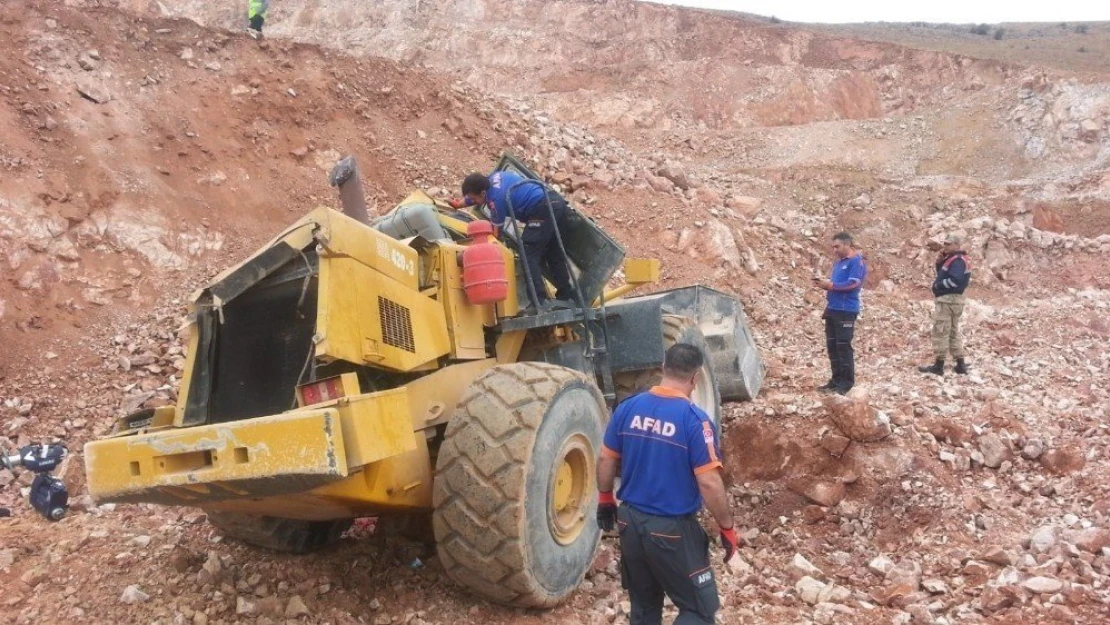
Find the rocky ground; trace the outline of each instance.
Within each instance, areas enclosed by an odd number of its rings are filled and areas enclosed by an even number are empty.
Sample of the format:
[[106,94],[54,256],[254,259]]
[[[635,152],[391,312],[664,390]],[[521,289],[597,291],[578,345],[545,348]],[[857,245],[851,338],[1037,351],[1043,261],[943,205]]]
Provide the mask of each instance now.
[[[0,448],[57,436],[76,450],[134,407],[173,403],[185,356],[179,332],[188,293],[312,206],[335,203],[323,174],[342,153],[361,157],[373,211],[384,211],[415,185],[447,196],[465,171],[487,168],[503,148],[523,156],[635,254],[664,260],[664,287],[704,282],[742,297],[769,371],[758,400],[726,407],[725,442],[735,511],[748,529],[741,558],[718,568],[723,623],[1100,623],[1110,619],[1110,495],[1106,487],[1110,300],[1110,94],[1107,78],[896,47],[633,3],[560,2],[563,13],[538,12],[530,53],[511,58],[475,36],[481,15],[447,14],[459,38],[437,39],[442,23],[416,28],[428,7],[399,0],[356,8],[381,29],[336,32],[335,17],[314,3],[288,2],[274,12],[272,38],[260,44],[228,30],[232,3],[176,3],[175,7],[207,28],[142,2],[9,2],[0,7],[0,259],[7,271],[0,292]],[[629,610],[617,578],[615,544],[608,538],[580,592],[547,613],[506,609],[471,597],[446,580],[433,552],[363,521],[329,552],[302,557],[279,556],[224,542],[197,510],[94,504],[84,495],[80,454],[62,472],[77,498],[71,515],[54,525],[34,515],[24,500],[29,474],[0,470],[0,504],[14,513],[0,522],[0,617],[9,622],[621,623]],[[871,267],[857,341],[860,387],[844,401],[813,392],[826,379],[819,293],[808,275],[828,266],[826,239],[841,228],[854,231]],[[929,274],[940,239],[953,230],[964,235],[976,275],[964,327],[974,370],[970,376],[923,377],[913,367],[929,360]],[[665,89],[645,98],[644,65],[658,68]],[[625,10],[636,34],[631,44],[610,30]],[[486,86],[470,68],[486,66],[505,79]],[[721,48],[721,31],[746,42],[735,50]],[[711,84],[700,92],[685,80],[700,74]],[[471,5],[487,12],[505,8],[493,0]],[[367,56],[340,55],[336,43]]]

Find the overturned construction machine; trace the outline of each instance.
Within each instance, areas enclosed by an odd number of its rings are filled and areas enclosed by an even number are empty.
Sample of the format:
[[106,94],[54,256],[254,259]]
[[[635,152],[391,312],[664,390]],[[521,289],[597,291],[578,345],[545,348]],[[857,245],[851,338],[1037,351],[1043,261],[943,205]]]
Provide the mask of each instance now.
[[[96,502],[145,502],[203,508],[212,524],[233,538],[272,549],[301,553],[336,543],[355,517],[429,519],[443,568],[458,583],[492,600],[519,606],[551,606],[562,600],[581,582],[597,548],[595,461],[610,408],[621,398],[654,383],[666,347],[677,341],[694,343],[708,356],[694,400],[718,420],[721,400],[746,400],[758,393],[763,369],[738,300],[700,285],[637,297],[622,297],[633,288],[658,280],[658,260],[625,259],[623,249],[587,218],[572,209],[570,233],[559,241],[574,278],[577,305],[569,309],[529,308],[522,249],[509,234],[503,243],[489,236],[489,223],[417,192],[375,223],[367,221],[356,172],[335,173],[348,215],[324,207],[308,213],[242,263],[219,276],[192,297],[187,363],[176,405],[145,410],[121,418],[113,434],[85,446],[89,490]],[[508,155],[498,168],[514,169],[534,185],[539,178]],[[606,293],[606,287],[623,263],[624,284]]]

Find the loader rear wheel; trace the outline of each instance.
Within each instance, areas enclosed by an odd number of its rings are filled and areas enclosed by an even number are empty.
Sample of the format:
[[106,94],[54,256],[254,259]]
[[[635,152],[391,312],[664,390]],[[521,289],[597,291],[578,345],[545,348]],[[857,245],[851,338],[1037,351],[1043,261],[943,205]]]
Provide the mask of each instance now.
[[433,527],[441,560],[449,576],[457,583],[496,602],[523,607],[547,607],[559,603],[579,585],[593,559],[600,535],[596,522],[595,464],[607,415],[600,392],[594,384],[576,371],[544,363],[523,362],[494,367],[477,378],[464,395],[448,427],[438,458],[434,489]]
[[267,516],[257,516],[234,512],[210,510],[206,512],[210,523],[220,530],[224,535],[251,545],[277,551],[292,553],[305,553],[317,550],[337,542],[345,531],[351,526],[353,520],[310,521]]
[[[691,398],[692,403],[705,411],[714,424],[719,424],[721,399],[717,386],[708,345],[701,331],[692,319],[677,315],[662,315],[663,346],[664,350],[679,342],[693,345],[701,351],[705,363],[697,379],[697,383]],[[620,373],[614,376],[618,403],[635,394],[648,390],[662,380],[662,371],[660,367],[645,370]]]

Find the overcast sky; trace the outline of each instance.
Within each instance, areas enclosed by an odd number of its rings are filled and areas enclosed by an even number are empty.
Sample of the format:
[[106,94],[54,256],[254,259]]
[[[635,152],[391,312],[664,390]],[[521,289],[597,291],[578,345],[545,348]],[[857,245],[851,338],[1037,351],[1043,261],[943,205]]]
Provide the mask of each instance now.
[[1029,0],[988,1],[962,0],[927,0],[916,2],[861,0],[836,1],[832,0],[650,0],[662,3],[730,10],[776,17],[790,21],[831,23],[876,21],[903,22],[922,21],[938,23],[1056,22],[1079,21],[1110,21],[1110,0],[1061,0],[1034,2]]

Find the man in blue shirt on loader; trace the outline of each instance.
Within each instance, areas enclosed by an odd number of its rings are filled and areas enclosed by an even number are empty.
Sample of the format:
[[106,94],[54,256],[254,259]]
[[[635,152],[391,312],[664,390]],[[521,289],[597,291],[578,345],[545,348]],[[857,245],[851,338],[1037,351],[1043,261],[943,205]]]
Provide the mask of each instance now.
[[[528,179],[511,171],[496,171],[488,176],[478,173],[469,174],[462,183],[462,191],[466,205],[487,207],[491,221],[500,230],[512,229],[512,217],[525,224],[520,237],[532,282],[540,308],[573,308],[574,297],[567,262],[556,240],[556,230],[566,246],[568,231],[568,214],[570,210],[566,201],[561,195],[540,182]],[[556,289],[555,302],[548,302],[543,273],[546,268]],[[512,206],[512,216],[509,211],[510,201]],[[551,206],[550,212],[547,202],[549,198]]]
[[[622,585],[628,590],[631,604],[631,625],[661,625],[664,595],[669,596],[679,612],[674,625],[712,625],[720,604],[709,554],[709,538],[695,516],[704,503],[719,527],[725,563],[731,559],[740,546],[725,491],[716,428],[706,413],[689,400],[704,362],[702,352],[690,344],[677,343],[665,351],[662,383],[619,404],[606,430],[597,470],[599,494],[598,523],[604,532],[619,528]],[[618,471],[621,479],[619,507],[612,491]]]
[[852,344],[856,322],[861,309],[860,296],[867,269],[863,258],[855,248],[852,236],[845,231],[833,235],[832,246],[835,258],[829,279],[817,276],[812,279],[818,287],[827,291],[827,304],[823,316],[825,323],[826,345],[831,367],[832,376],[829,382],[818,388],[822,391],[846,394],[855,384],[854,350]]

